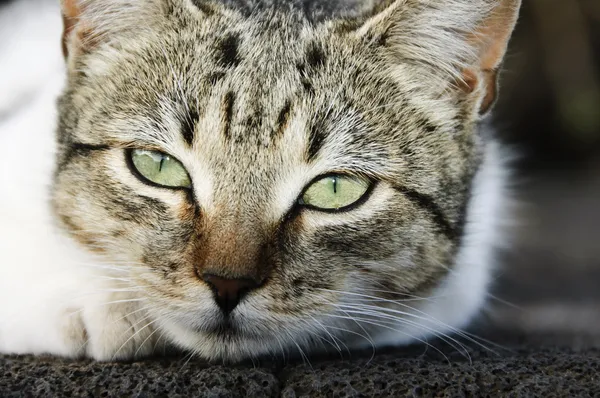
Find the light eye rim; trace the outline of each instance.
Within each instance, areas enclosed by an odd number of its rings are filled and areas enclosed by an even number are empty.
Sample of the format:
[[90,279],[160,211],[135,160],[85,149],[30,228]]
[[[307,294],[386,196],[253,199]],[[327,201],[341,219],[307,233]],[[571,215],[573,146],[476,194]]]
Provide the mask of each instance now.
[[[354,174],[345,172],[330,172],[328,173],[319,175],[311,180],[304,188],[298,197],[295,205],[303,209],[324,213],[331,213],[331,214],[348,212],[352,211],[361,206],[370,199],[371,195],[378,183],[379,182],[365,175]],[[363,179],[368,184],[367,188],[360,198],[348,205],[336,209],[336,208],[329,209],[327,208],[323,208],[308,204],[304,202],[303,198],[307,191],[317,182],[330,177],[341,177],[355,179]]]
[[[183,190],[193,192],[193,182],[187,170],[184,166],[182,162],[174,156],[165,152],[156,149],[140,148],[126,148],[124,152],[125,152],[126,163],[132,174],[139,180],[143,183],[152,187],[165,189],[172,190]],[[133,155],[134,151],[142,151],[155,152],[167,156],[179,163],[185,171],[190,182],[190,186],[177,186],[163,185],[155,182],[143,175],[135,165],[133,159]]]

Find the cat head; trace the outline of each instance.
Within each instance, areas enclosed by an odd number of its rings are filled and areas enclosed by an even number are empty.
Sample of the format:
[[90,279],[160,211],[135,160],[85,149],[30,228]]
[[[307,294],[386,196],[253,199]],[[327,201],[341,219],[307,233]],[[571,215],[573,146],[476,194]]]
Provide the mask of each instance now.
[[[485,145],[476,127],[495,99],[496,75],[518,12],[519,0],[395,0],[335,18],[326,13],[303,13],[301,8],[241,7],[197,0],[64,0],[64,49],[68,65],[68,85],[59,102],[58,155],[52,202],[60,224],[83,246],[112,262],[116,277],[144,300],[156,326],[177,344],[208,358],[233,359],[329,342],[377,339],[392,329],[397,341],[407,341],[407,335],[427,335],[459,325],[472,315],[475,306],[452,308],[455,314],[439,325],[419,314],[452,275],[464,240],[465,223]],[[480,287],[464,284],[449,294]]]

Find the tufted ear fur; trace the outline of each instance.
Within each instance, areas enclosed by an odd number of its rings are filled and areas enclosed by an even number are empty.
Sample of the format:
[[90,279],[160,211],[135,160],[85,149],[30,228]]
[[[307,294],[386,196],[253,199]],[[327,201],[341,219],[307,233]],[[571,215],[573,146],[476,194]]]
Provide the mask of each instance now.
[[395,0],[386,2],[354,32],[367,43],[381,45],[387,49],[389,58],[397,65],[401,63],[405,67],[418,67],[430,75],[424,81],[431,86],[433,81],[444,92],[449,90],[465,96],[474,111],[484,115],[491,107],[496,97],[497,73],[505,53],[510,36],[516,23],[521,0]]
[[68,42],[72,35],[76,34],[75,31],[75,27],[79,19],[81,12],[80,6],[77,1],[73,0],[64,0],[61,2],[62,10],[63,27],[62,42],[62,48],[63,54],[66,58],[69,53],[69,46]]
[[62,48],[64,56],[68,59],[90,51],[102,43],[110,43],[117,36],[127,34],[134,36],[140,34],[161,15],[162,7],[160,1],[150,0],[61,0],[63,23]]

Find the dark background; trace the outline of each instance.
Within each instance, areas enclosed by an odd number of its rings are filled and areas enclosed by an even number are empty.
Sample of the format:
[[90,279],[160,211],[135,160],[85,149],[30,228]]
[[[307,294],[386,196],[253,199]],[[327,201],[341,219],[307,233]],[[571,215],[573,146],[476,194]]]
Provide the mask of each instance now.
[[494,294],[510,303],[492,299],[493,318],[507,327],[533,331],[570,332],[592,336],[599,343],[600,331],[600,0],[523,0],[521,17],[510,47],[502,77],[501,96],[493,117],[500,137],[512,145],[519,157],[516,167],[515,190],[519,208],[511,234],[515,243],[511,251],[502,256],[502,265]]

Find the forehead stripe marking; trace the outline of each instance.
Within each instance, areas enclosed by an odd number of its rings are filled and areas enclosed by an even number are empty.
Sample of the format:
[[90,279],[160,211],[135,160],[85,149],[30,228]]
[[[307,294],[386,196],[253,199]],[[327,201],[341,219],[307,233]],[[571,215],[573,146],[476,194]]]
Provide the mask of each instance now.
[[209,4],[208,4],[203,0],[192,0],[192,3],[201,11],[208,16],[214,15],[215,11]]
[[300,76],[300,81],[304,89],[304,91],[310,95],[314,95],[314,88],[311,82],[308,77],[305,64],[303,63],[299,63],[296,65],[297,69]]
[[287,127],[291,113],[292,108],[291,101],[287,100],[284,106],[280,112],[278,116],[276,125],[275,136],[281,136],[284,132]]
[[320,46],[316,43],[311,43],[308,47],[306,54],[306,59],[309,66],[313,68],[322,67],[325,63],[325,55],[323,51]]
[[195,111],[191,111],[186,121],[182,124],[182,128],[181,132],[185,142],[189,146],[193,145],[195,130],[195,126],[199,118],[199,114]]
[[306,158],[308,162],[313,161],[317,156],[323,145],[325,139],[324,128],[323,122],[319,120],[314,123],[310,129],[309,133],[308,142],[308,146],[306,154]]
[[231,126],[233,115],[233,108],[235,100],[235,94],[230,91],[225,96],[223,100],[222,106],[223,114],[223,121],[224,125],[223,130],[223,134],[226,139],[229,139],[231,134]]
[[230,68],[236,66],[240,63],[239,50],[238,52],[239,41],[239,37],[233,34],[227,34],[218,44],[216,49],[217,51],[217,61],[221,66]]

